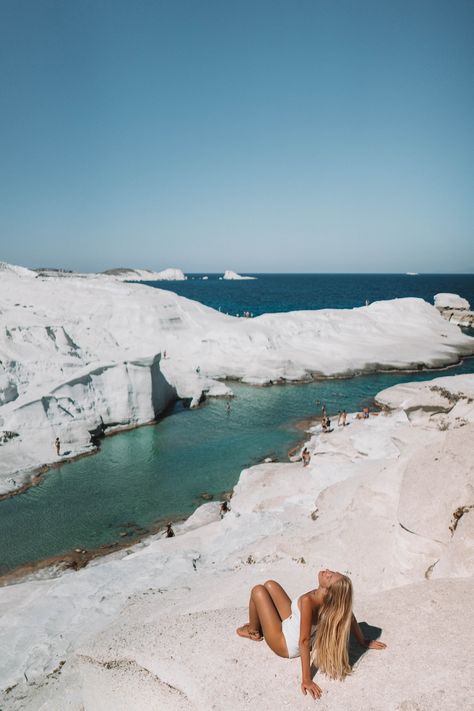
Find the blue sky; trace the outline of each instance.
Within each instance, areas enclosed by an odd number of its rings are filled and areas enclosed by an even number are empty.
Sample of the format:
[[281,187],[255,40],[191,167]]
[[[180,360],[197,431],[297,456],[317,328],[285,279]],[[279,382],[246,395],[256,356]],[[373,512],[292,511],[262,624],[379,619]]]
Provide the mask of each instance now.
[[52,266],[92,272],[121,265],[159,269],[175,265],[185,271],[302,272],[474,272],[474,138],[474,3],[470,0],[294,0],[210,1],[171,0],[0,0],[0,260],[30,266]]

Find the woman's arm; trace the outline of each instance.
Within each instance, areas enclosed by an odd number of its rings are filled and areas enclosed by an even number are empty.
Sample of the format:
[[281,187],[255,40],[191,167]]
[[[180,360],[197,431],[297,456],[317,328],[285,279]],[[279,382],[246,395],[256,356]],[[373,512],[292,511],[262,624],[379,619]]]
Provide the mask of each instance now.
[[377,640],[373,640],[365,639],[363,635],[359,625],[353,613],[352,615],[351,626],[351,630],[354,635],[359,643],[367,648],[374,649],[382,649],[386,648],[386,644],[382,643]]
[[351,625],[351,632],[353,633],[357,640],[360,644],[365,646],[366,641],[363,635],[359,625],[354,615],[355,614],[352,614]]
[[313,607],[310,599],[303,595],[300,600],[300,609],[301,613],[299,646],[302,670],[302,677],[301,690],[305,695],[309,692],[311,696],[315,699],[319,698],[322,694],[322,690],[311,678],[310,650]]

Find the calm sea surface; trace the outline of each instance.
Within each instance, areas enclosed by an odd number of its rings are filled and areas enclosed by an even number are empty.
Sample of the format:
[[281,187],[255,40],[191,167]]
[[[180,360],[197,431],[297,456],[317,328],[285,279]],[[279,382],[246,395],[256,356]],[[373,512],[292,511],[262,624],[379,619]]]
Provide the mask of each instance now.
[[[391,274],[254,274],[258,279],[241,281],[223,281],[218,274],[190,274],[185,282],[149,282],[150,286],[171,290],[178,294],[231,314],[236,315],[248,311],[256,315],[271,312],[329,308],[351,308],[365,305],[366,300],[370,302],[409,296],[419,297],[433,304],[433,296],[438,293],[456,293],[468,300],[474,309],[474,275],[419,275],[415,276]],[[202,276],[209,276],[203,281]]]
[[[303,436],[297,421],[320,414],[318,401],[325,402],[329,412],[343,408],[354,410],[371,401],[379,390],[399,382],[428,379],[440,375],[474,372],[474,361],[471,357],[455,368],[444,371],[412,374],[377,374],[342,380],[258,388],[231,384],[236,396],[228,415],[224,401],[212,400],[196,410],[188,410],[178,401],[167,417],[156,424],[104,439],[99,454],[64,465],[48,474],[41,485],[0,503],[0,574],[26,563],[66,552],[77,547],[88,549],[138,537],[138,528],[148,529],[162,521],[187,516],[210,495],[216,497],[234,486],[242,469],[270,456],[286,461],[288,449]],[[220,281],[216,275],[209,275],[209,280],[195,279],[167,284],[166,288],[233,314],[251,311],[256,315],[263,312],[333,307],[348,308],[381,298],[420,296],[431,302],[435,292],[456,292],[474,303],[474,275],[432,275],[416,276],[392,275],[260,275],[257,281]]]

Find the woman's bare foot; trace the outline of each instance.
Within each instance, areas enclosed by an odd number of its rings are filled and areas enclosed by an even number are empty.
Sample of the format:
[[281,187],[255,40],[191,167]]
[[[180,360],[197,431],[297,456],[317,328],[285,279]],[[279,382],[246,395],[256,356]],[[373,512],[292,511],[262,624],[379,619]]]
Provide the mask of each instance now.
[[236,629],[236,633],[240,636],[249,639],[253,641],[262,641],[263,638],[260,632],[256,630],[251,630],[248,623]]

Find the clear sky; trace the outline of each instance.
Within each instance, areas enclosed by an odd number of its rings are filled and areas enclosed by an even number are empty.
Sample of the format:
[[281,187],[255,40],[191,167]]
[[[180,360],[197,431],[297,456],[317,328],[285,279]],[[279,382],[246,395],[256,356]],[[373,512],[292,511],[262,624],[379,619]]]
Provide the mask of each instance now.
[[188,271],[297,272],[474,272],[474,1],[467,0],[0,0],[0,260],[32,267],[49,266],[91,271],[121,266],[161,269],[172,266]]

